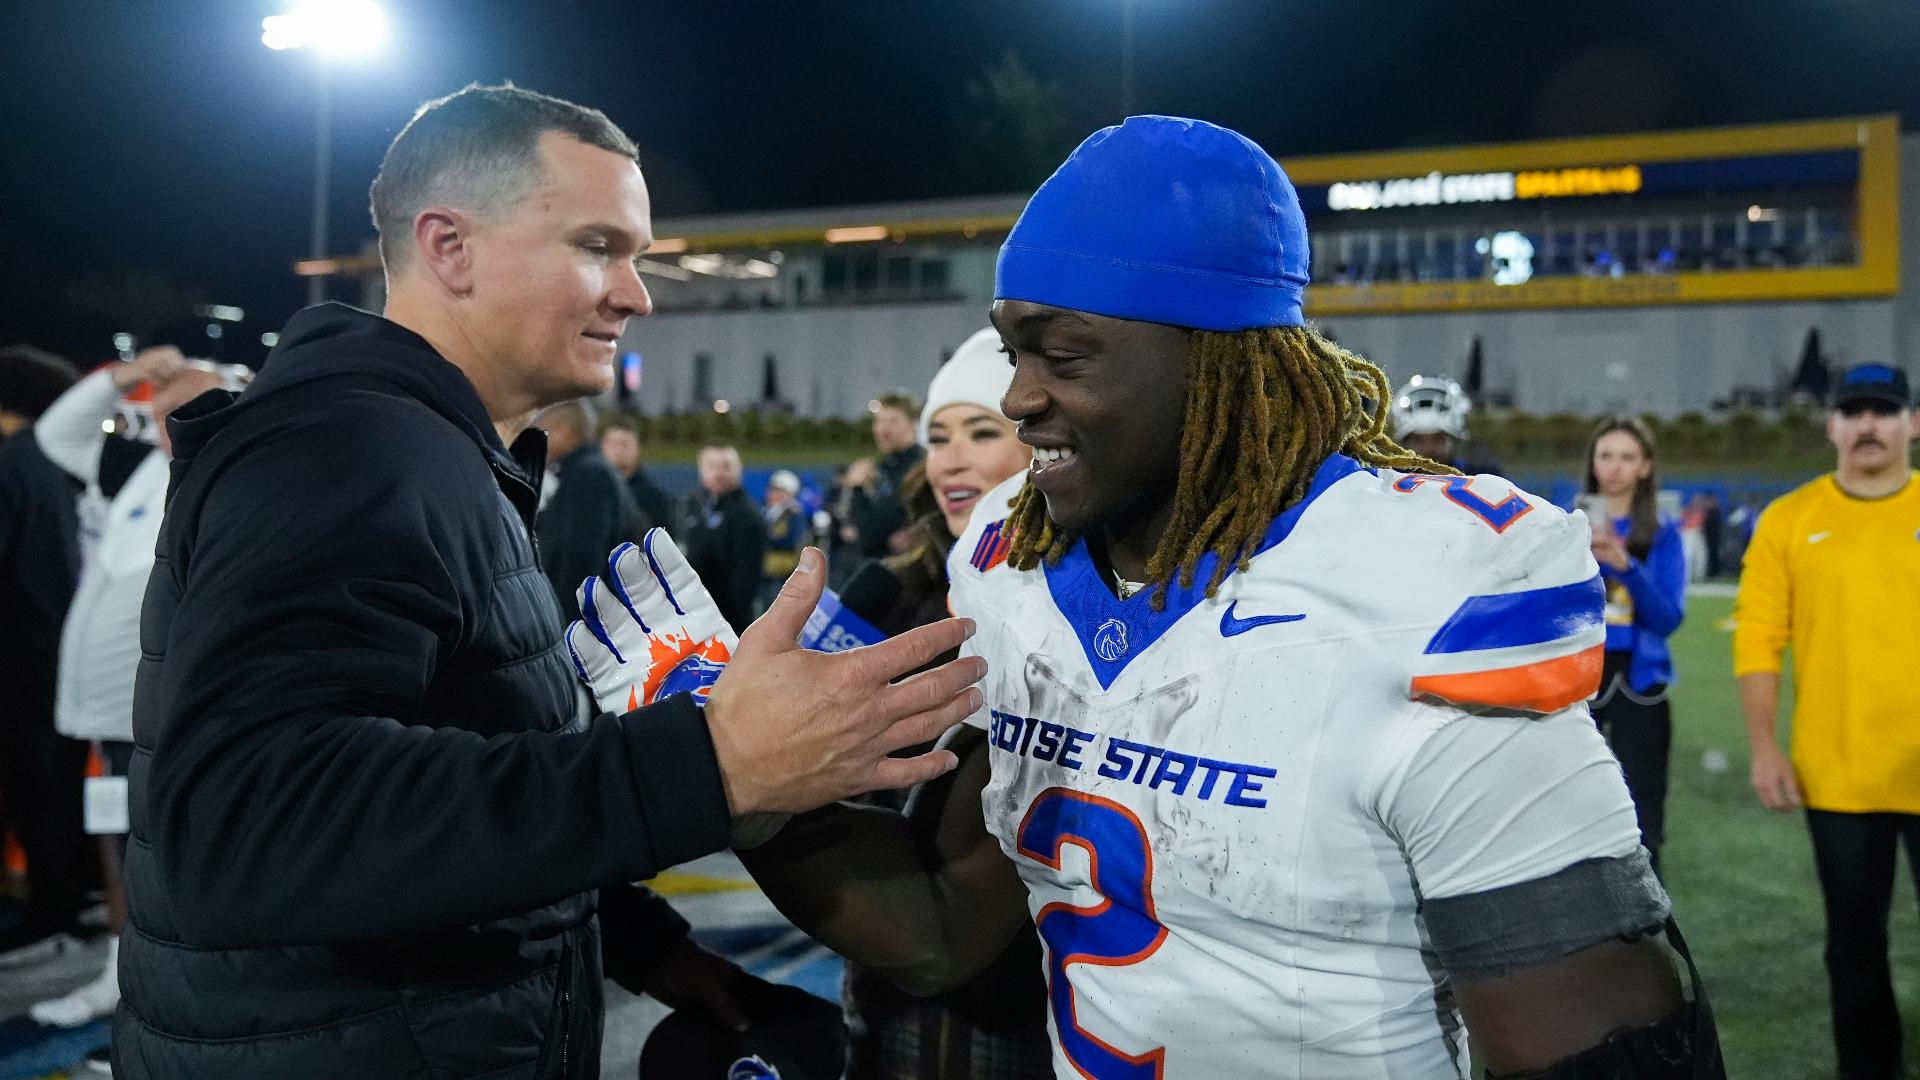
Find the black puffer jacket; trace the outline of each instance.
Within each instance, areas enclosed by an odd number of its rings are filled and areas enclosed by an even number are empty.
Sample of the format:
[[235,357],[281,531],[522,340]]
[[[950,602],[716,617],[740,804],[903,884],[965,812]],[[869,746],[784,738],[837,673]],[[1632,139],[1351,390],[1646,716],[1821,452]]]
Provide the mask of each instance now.
[[524,438],[509,456],[468,380],[414,334],[374,316],[332,305],[297,315],[261,378],[241,398],[209,393],[175,414],[173,493],[143,614],[127,871],[132,914],[120,954],[124,1002],[115,1020],[114,1053],[119,1077],[557,1078],[597,1076],[601,1025],[601,960],[594,891],[724,847],[728,812],[705,722],[687,698],[583,724],[557,607],[528,536],[545,437]]
[[594,445],[582,444],[555,464],[553,481],[555,488],[535,522],[535,534],[540,548],[541,562],[563,611],[574,609],[576,592],[586,578],[596,576],[607,582],[609,553],[624,542],[642,540],[647,530],[627,486]]

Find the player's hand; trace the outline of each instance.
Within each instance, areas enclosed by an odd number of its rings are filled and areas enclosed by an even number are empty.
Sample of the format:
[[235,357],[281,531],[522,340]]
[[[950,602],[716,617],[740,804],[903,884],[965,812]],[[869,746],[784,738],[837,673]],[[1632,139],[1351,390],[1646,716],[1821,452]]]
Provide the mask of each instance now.
[[733,988],[745,973],[734,963],[706,949],[689,939],[680,943],[664,956],[644,987],[646,994],[674,1009],[702,1011],[732,1031],[743,1032],[750,1026],[745,1007],[735,997]]
[[110,380],[115,388],[123,393],[143,382],[151,382],[156,390],[164,386],[188,366],[185,356],[178,348],[171,346],[158,346],[142,350],[129,362],[111,367]]
[[704,706],[710,688],[732,655],[738,639],[681,552],[662,528],[650,529],[639,546],[628,542],[615,549],[609,560],[611,589],[598,578],[588,578],[576,593],[582,617],[568,628],[565,639],[578,676],[589,687],[602,711],[623,713],[677,693],[690,692]]
[[[678,693],[691,693],[702,707],[739,641],[707,590],[665,531],[650,528],[641,545],[623,544],[610,555],[611,589],[596,578],[586,580],[576,594],[583,617],[569,627],[565,639],[578,676],[592,693],[600,712],[624,713]],[[789,816],[775,813],[736,813],[730,824],[730,845],[743,850],[763,843],[783,828]]]
[[1804,801],[1796,773],[1791,763],[1776,747],[1766,747],[1755,751],[1751,771],[1751,783],[1762,804],[1770,810],[1782,813],[1792,812],[1803,807]]
[[978,709],[983,697],[973,685],[986,674],[984,659],[966,656],[894,684],[893,679],[921,667],[973,636],[972,620],[949,619],[914,629],[872,646],[829,655],[801,649],[796,640],[824,591],[824,556],[808,547],[771,608],[744,633],[729,665],[712,688],[706,716],[733,813],[756,811],[803,812],[839,799],[877,789],[909,787],[951,770],[958,762],[949,750],[936,750],[911,758],[893,758],[892,752],[932,741]]

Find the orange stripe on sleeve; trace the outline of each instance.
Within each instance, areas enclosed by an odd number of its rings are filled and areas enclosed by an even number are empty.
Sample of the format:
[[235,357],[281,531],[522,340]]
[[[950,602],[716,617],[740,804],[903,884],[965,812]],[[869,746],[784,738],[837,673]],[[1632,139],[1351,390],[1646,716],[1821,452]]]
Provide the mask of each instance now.
[[1576,654],[1512,668],[1456,674],[1416,676],[1411,682],[1411,696],[1436,698],[1460,706],[1482,705],[1549,713],[1586,699],[1598,691],[1603,664],[1604,644]]

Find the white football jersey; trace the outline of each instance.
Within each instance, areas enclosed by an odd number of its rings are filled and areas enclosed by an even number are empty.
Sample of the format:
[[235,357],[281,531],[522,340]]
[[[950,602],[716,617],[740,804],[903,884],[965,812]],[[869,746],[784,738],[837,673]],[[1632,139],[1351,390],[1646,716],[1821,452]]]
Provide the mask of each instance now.
[[[1582,702],[1597,686],[1604,638],[1603,591],[1584,522],[1496,477],[1425,477],[1370,470],[1340,455],[1321,466],[1309,496],[1275,520],[1258,555],[1205,599],[1212,559],[1156,613],[1149,589],[1120,602],[1081,543],[1057,565],[1019,573],[1006,564],[1006,509],[1026,478],[1018,476],[985,498],[951,557],[952,606],[980,626],[968,648],[990,662],[978,724],[989,733],[992,776],[983,798],[987,825],[1024,877],[1046,952],[1057,1074],[1065,1079],[1290,1077],[1299,1080],[1418,1080],[1469,1075],[1464,1033],[1418,914],[1421,899],[1466,895],[1544,877],[1583,859],[1630,855],[1638,837],[1625,787]],[[1425,768],[1433,744],[1449,745],[1442,783]]]

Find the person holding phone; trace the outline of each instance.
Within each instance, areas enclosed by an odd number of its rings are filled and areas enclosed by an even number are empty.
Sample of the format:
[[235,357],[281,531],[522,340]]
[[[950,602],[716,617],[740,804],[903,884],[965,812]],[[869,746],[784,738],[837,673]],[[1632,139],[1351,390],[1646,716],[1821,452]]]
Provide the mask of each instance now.
[[1620,763],[1635,809],[1643,843],[1657,873],[1664,836],[1664,803],[1667,790],[1672,727],[1668,690],[1674,676],[1668,640],[1683,621],[1687,570],[1678,524],[1660,516],[1655,505],[1658,486],[1654,437],[1645,423],[1636,417],[1620,416],[1602,422],[1591,439],[1581,505],[1594,529],[1592,550],[1606,584],[1606,643],[1600,692],[1591,704],[1591,713]]

